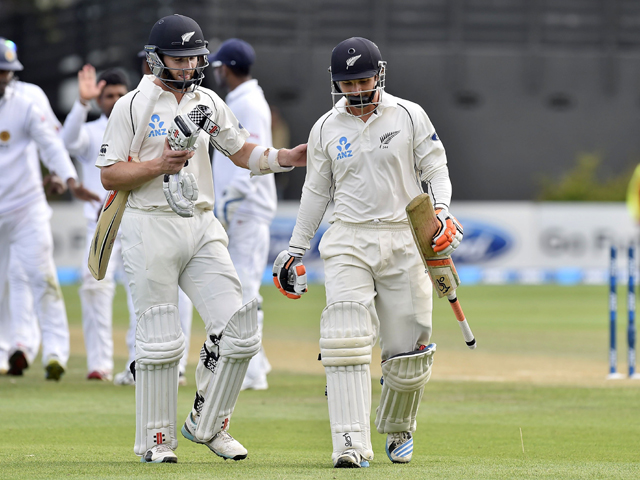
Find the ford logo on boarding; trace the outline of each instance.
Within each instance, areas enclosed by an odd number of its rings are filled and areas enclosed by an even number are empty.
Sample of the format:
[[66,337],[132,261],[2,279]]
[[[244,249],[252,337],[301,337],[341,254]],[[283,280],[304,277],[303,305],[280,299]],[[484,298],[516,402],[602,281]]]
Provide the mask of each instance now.
[[475,264],[484,262],[503,255],[510,251],[513,245],[513,240],[510,234],[503,230],[493,225],[462,218],[460,220],[464,229],[464,236],[462,242],[452,255],[453,260],[458,264]]

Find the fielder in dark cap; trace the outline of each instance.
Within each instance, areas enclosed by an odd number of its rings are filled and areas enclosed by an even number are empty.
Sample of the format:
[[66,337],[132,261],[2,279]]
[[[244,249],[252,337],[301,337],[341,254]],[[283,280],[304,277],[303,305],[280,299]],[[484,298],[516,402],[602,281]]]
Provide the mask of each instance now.
[[[215,151],[213,158],[213,172],[215,199],[215,214],[225,228],[229,239],[228,249],[242,285],[244,303],[256,297],[261,304],[260,290],[262,274],[268,262],[270,235],[270,225],[277,209],[277,196],[274,175],[251,177],[249,171],[238,167],[222,153]],[[238,39],[230,39],[221,44],[217,52],[209,57],[218,87],[227,91],[225,102],[250,135],[249,141],[263,145],[272,146],[270,109],[257,79],[251,77],[251,67],[255,60],[255,52],[249,43]],[[251,359],[241,389],[268,389],[267,375],[271,369],[263,348]],[[262,330],[264,312],[260,307],[257,318],[260,330]],[[250,256],[245,252],[253,252]]]
[[[232,90],[238,85],[243,82],[246,77],[250,75],[250,70],[255,61],[255,52],[252,46],[248,43],[242,40],[235,38],[231,38],[223,42],[217,52],[208,57],[210,63],[214,68],[214,78],[219,88]],[[229,76],[237,77],[236,81],[232,78]]]

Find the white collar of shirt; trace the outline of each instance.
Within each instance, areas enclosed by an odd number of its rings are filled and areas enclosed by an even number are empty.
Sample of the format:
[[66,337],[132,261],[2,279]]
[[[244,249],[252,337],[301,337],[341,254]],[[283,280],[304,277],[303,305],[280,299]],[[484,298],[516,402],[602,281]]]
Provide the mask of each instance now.
[[[381,100],[375,112],[381,111],[387,108],[392,107],[396,108],[398,104],[396,98],[384,91],[383,90]],[[345,110],[346,104],[346,98],[342,97],[335,105],[338,110],[338,112],[350,116]]]
[[225,103],[231,102],[244,95],[259,88],[257,79],[250,79],[237,86],[235,89],[228,93],[225,99]]
[[[144,95],[148,98],[151,98],[152,93],[154,89],[161,89],[163,94],[169,94],[173,95],[173,92],[162,89],[159,85],[155,84],[155,76],[151,74],[144,76],[139,83],[138,88],[141,92]],[[195,91],[193,90],[185,92],[185,96],[194,96],[198,93],[197,88]]]

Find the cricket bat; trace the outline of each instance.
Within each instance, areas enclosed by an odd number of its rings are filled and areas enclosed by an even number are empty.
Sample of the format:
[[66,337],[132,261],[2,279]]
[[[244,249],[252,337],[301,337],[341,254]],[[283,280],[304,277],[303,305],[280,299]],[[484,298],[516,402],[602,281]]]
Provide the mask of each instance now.
[[[89,252],[88,267],[91,273],[98,281],[105,277],[112,250],[126,205],[130,191],[110,191],[104,203],[99,216]],[[157,101],[162,90],[158,88],[153,90],[152,96],[147,100],[140,125],[133,137],[128,160],[138,162],[138,156],[146,131],[145,127],[151,117]]]
[[436,216],[430,197],[426,192],[414,198],[406,207],[407,216],[418,250],[439,298],[447,297],[462,331],[463,337],[469,349],[475,349],[477,345],[476,341],[465,317],[456,294],[456,290],[460,283],[459,277],[450,256],[437,255],[432,248],[432,241],[434,236],[440,228],[440,223]]
[[[96,228],[91,243],[88,260],[88,267],[91,273],[96,280],[102,280],[105,276],[113,247],[130,192],[131,191],[110,191],[104,203],[97,222]],[[129,157],[129,161],[132,161],[132,157]]]

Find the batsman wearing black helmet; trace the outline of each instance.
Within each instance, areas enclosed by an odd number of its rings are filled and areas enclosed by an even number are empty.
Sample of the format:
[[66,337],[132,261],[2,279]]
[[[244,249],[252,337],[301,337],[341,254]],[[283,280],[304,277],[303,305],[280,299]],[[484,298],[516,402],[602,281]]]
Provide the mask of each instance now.
[[200,87],[207,64],[207,43],[199,26],[193,19],[177,14],[160,19],[153,27],[145,51],[152,74],[143,77],[138,87],[117,102],[109,118],[97,163],[101,169],[101,179],[105,189],[130,191],[122,220],[122,254],[137,318],[135,371],[136,381],[136,438],[134,450],[143,462],[176,463],[178,369],[185,347],[177,306],[179,285],[192,301],[205,323],[207,339],[202,348],[196,372],[196,394],[194,405],[181,430],[184,437],[207,447],[220,457],[238,460],[246,458],[247,450],[228,433],[229,423],[249,361],[260,349],[261,340],[257,320],[258,302],[254,299],[243,306],[241,285],[227,250],[227,234],[213,214],[214,194],[208,148],[212,145],[239,166],[250,169],[255,175],[286,171],[306,163],[306,144],[290,150],[269,148],[246,142],[249,135],[223,101],[213,91]]
[[334,214],[319,246],[324,263],[327,306],[321,315],[320,336],[321,359],[326,372],[328,405],[333,446],[332,460],[336,468],[366,467],[373,458],[370,427],[371,393],[370,363],[373,345],[380,339],[384,384],[375,423],[378,433],[387,434],[385,451],[393,463],[408,463],[412,457],[416,416],[425,385],[430,377],[435,344],[430,344],[432,304],[431,283],[426,275],[407,220],[405,206],[422,192],[421,181],[426,182],[443,226],[436,239],[436,250],[446,255],[459,245],[463,230],[447,210],[452,194],[444,148],[424,110],[417,104],[394,96],[385,91],[386,65],[376,44],[364,38],[356,37],[343,41],[334,48],[331,58],[331,92],[335,106],[317,121],[309,135],[306,177],[296,224],[287,250],[280,253],[273,266],[274,280],[281,291],[290,298],[298,298],[308,289],[302,259],[330,201],[334,201]]

